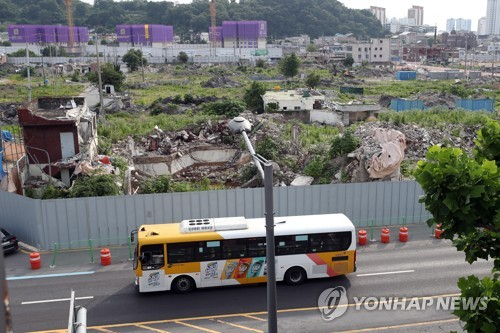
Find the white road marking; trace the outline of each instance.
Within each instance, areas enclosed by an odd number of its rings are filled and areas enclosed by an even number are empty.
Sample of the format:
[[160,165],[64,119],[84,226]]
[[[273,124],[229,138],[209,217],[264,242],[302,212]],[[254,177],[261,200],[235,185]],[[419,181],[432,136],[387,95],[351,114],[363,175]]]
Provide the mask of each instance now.
[[[32,304],[46,303],[59,302],[66,301],[70,301],[70,298],[64,298],[62,299],[43,300],[37,301],[29,301],[20,303],[23,305]],[[92,299],[95,297],[93,296],[88,296],[84,297],[76,297],[75,300]]]
[[88,275],[96,273],[93,271],[88,271],[86,272],[79,272],[67,273],[55,274],[35,275],[28,276],[8,277],[5,279],[8,281],[20,280],[31,279],[45,278],[58,277],[65,277],[69,276]]
[[385,272],[373,273],[361,274],[357,274],[358,277],[367,276],[385,275],[395,274],[410,273],[414,272],[416,270],[402,270],[404,271],[399,271]]

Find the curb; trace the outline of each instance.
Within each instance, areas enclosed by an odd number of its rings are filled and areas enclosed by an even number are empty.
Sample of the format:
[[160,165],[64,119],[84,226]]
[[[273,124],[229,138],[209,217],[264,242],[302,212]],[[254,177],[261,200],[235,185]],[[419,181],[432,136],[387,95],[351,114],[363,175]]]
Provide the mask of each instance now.
[[40,252],[40,250],[33,246],[27,244],[20,241],[18,243],[20,249],[31,252]]

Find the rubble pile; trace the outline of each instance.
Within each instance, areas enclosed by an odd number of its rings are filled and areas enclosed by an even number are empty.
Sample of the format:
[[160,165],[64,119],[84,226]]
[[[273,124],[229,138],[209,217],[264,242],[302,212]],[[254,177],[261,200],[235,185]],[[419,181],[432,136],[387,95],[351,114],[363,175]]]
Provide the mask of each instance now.
[[428,108],[438,106],[442,106],[446,107],[450,109],[455,109],[455,102],[458,97],[454,95],[444,92],[439,93],[430,91],[418,93],[415,99],[423,100],[424,106]]
[[368,170],[369,162],[373,156],[378,156],[383,152],[380,144],[374,137],[374,133],[376,129],[381,128],[388,130],[400,131],[405,136],[406,142],[406,148],[404,152],[404,159],[415,162],[424,158],[429,148],[434,145],[440,145],[460,148],[466,151],[470,155],[474,146],[474,142],[479,126],[449,125],[443,128],[436,128],[428,129],[419,127],[415,125],[400,124],[396,125],[392,123],[382,122],[368,122],[360,125],[356,128],[355,135],[361,140],[361,146],[349,155],[351,159],[347,168],[349,175],[352,182],[368,181]]
[[362,66],[362,67],[357,68],[354,73],[354,75],[361,77],[394,77],[395,73],[392,69],[386,68],[374,68],[366,67]]
[[0,103],[0,121],[1,123],[12,124],[17,123],[18,111],[17,111],[21,104],[11,103]]
[[232,80],[224,76],[218,76],[210,78],[208,81],[202,83],[201,86],[205,88],[228,88],[241,87],[241,83]]

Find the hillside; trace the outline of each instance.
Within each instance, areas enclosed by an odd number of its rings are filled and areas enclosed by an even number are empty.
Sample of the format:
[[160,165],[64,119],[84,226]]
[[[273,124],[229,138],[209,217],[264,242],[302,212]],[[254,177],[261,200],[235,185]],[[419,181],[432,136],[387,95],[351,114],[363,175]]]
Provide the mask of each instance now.
[[[361,38],[378,37],[383,35],[383,29],[379,22],[369,11],[349,9],[336,0],[242,0],[238,3],[231,1],[216,1],[217,11],[217,24],[220,25],[222,21],[241,20],[266,20],[268,24],[268,35],[271,39],[306,34],[314,38],[324,35],[333,35],[337,33],[352,33]],[[93,28],[100,32],[113,32],[116,24],[155,24],[172,25],[177,35],[207,31],[210,24],[209,0],[198,0],[190,4],[176,5],[172,2],[164,1],[156,2],[139,0],[116,2],[112,0],[96,0],[93,6],[78,0],[73,0],[73,24]],[[8,24],[67,24],[64,0],[0,0],[0,19],[4,32]]]

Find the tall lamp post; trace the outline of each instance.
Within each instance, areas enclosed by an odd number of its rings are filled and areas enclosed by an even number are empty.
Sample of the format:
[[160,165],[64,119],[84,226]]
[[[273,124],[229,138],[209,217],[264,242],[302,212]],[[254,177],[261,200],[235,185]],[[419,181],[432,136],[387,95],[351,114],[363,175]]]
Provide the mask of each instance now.
[[251,129],[251,125],[249,121],[242,117],[236,117],[227,123],[230,131],[234,133],[241,133],[256,165],[263,179],[265,191],[264,190],[265,200],[266,244],[267,278],[267,299],[268,321],[268,333],[277,333],[277,304],[276,281],[275,247],[274,236],[274,219],[273,196],[273,172],[271,162],[259,155],[255,153],[247,134]]

